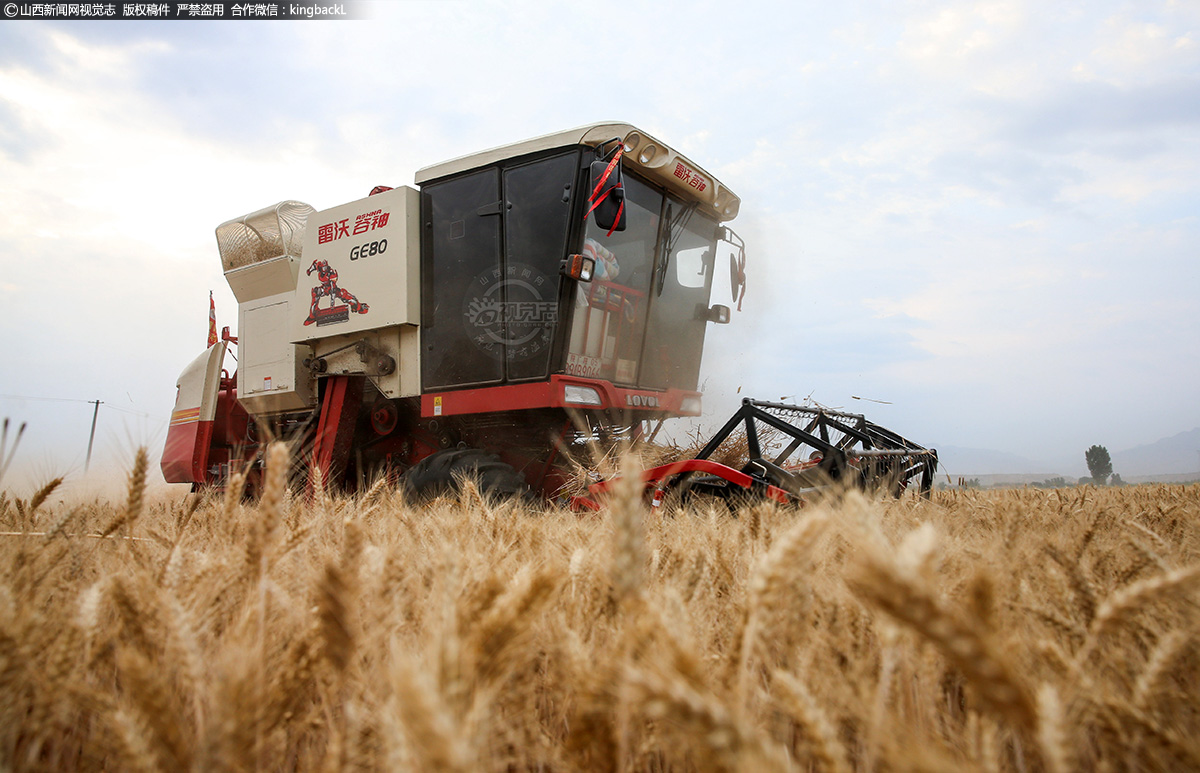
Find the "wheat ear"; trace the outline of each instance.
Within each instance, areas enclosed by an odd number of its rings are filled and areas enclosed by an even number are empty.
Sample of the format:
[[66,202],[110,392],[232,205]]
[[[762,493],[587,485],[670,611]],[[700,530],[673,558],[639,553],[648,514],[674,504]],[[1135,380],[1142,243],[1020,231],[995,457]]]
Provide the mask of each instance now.
[[1175,594],[1182,595],[1190,591],[1200,580],[1200,563],[1136,582],[1115,592],[1100,605],[1092,622],[1087,640],[1076,656],[1077,663],[1083,666],[1096,651],[1101,636],[1109,630],[1117,627],[1147,606]]
[[190,729],[185,727],[171,699],[162,669],[154,664],[143,654],[135,648],[123,647],[117,651],[117,662],[122,683],[136,711],[135,716],[141,719],[144,726],[150,731],[148,740],[154,741],[152,748],[157,751],[156,755],[166,767],[177,770],[187,770],[190,757],[185,732]]
[[1146,744],[1150,750],[1157,750],[1176,761],[1169,769],[1186,770],[1200,770],[1200,747],[1189,738],[1182,736],[1171,727],[1162,725],[1131,704],[1113,700],[1105,699],[1099,702],[1108,711],[1126,728],[1138,731],[1141,743]]
[[275,441],[268,449],[265,479],[262,497],[259,506],[263,534],[265,538],[272,534],[282,518],[282,507],[287,485],[287,475],[290,464],[290,453],[288,445],[283,442]]
[[405,662],[398,662],[392,669],[395,692],[393,705],[400,718],[410,745],[416,753],[418,764],[415,769],[434,771],[474,771],[473,756],[461,730],[461,725],[452,714],[445,699],[438,691],[429,673]]
[[610,504],[613,533],[612,577],[617,599],[622,601],[640,593],[642,584],[642,575],[646,556],[644,512],[643,514],[641,471],[634,453],[626,453],[621,457],[620,476],[616,482]]
[[240,471],[232,474],[226,483],[223,502],[223,519],[225,523],[232,523],[245,489],[246,475]]
[[918,578],[900,570],[895,563],[875,550],[870,550],[866,559],[847,580],[854,592],[872,602],[892,617],[908,626],[935,644],[955,667],[959,669],[972,685],[983,703],[1022,728],[1031,729],[1035,727],[1036,712],[1030,691],[982,630],[946,607],[928,586]]
[[742,630],[738,652],[738,700],[744,705],[749,667],[756,642],[762,634],[766,638],[786,611],[791,619],[802,618],[806,606],[805,589],[799,582],[815,546],[829,524],[828,517],[822,513],[815,513],[796,524],[776,540],[770,549],[758,562],[749,581],[747,606],[741,620]]
[[[134,464],[129,476],[127,498],[125,506],[125,524],[128,536],[132,536],[136,523],[143,511],[148,463],[148,455],[145,447],[140,447],[135,456]],[[134,543],[130,542],[131,550]]]
[[1048,773],[1070,773],[1074,768],[1069,742],[1071,737],[1067,728],[1062,706],[1058,693],[1051,684],[1043,684],[1037,694],[1038,718],[1037,738],[1042,757]]
[[752,613],[758,615],[761,622],[775,613],[786,611],[790,614],[796,612],[797,601],[803,598],[797,586],[819,539],[829,524],[828,516],[823,513],[815,513],[802,520],[777,539],[767,553],[758,563],[749,581],[748,592]]
[[739,723],[729,708],[712,694],[698,690],[679,677],[672,678],[629,667],[625,671],[625,682],[636,705],[648,718],[670,723],[685,732],[690,744],[711,755],[719,768],[728,770],[785,771],[791,769],[783,751],[769,744],[749,727]]
[[31,498],[28,505],[26,513],[27,517],[32,519],[36,511],[62,483],[64,479],[61,477],[56,477],[48,482],[36,492]]
[[1133,696],[1136,707],[1150,714],[1156,698],[1178,690],[1168,683],[1175,665],[1188,654],[1194,642],[1192,634],[1179,631],[1173,631],[1160,639],[1151,653],[1143,670],[1136,683]]
[[559,578],[556,572],[545,569],[538,571],[527,569],[520,573],[511,585],[488,610],[470,635],[471,648],[474,654],[476,676],[484,683],[493,682],[508,672],[517,646],[528,638],[533,619],[545,606],[559,585]]
[[850,769],[843,746],[832,723],[805,686],[794,677],[784,671],[775,671],[772,677],[772,684],[778,688],[780,695],[780,703],[797,725],[811,749],[811,758],[817,765],[817,769],[834,773],[848,773]]

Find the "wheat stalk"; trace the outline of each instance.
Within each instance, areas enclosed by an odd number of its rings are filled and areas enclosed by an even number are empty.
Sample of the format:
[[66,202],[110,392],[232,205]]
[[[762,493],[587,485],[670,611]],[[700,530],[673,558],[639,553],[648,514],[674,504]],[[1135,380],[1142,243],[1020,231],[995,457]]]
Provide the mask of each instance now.
[[5,416],[0,429],[0,481],[1,483],[15,456],[17,448],[26,428],[26,422],[21,423],[11,446],[8,442],[10,419]]

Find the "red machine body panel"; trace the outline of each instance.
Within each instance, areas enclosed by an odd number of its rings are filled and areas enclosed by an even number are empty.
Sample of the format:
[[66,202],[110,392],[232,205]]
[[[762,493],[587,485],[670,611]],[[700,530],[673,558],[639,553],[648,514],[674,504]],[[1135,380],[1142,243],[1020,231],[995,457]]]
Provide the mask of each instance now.
[[208,463],[217,414],[218,393],[222,385],[222,366],[227,346],[226,341],[220,341],[207,349],[189,364],[181,374],[177,383],[177,396],[168,431],[161,467],[165,480],[174,483],[203,483]]
[[[489,412],[551,408],[571,408],[583,410],[601,410],[618,409],[676,416],[699,416],[700,392],[675,389],[661,391],[623,388],[606,381],[554,374],[548,381],[423,394],[421,398],[421,417],[428,418]],[[587,403],[569,399],[565,392],[568,385],[593,390],[599,399],[599,403]],[[686,410],[683,403],[691,397],[696,408]]]
[[199,421],[200,408],[176,410],[172,415],[160,468],[168,483],[195,483],[203,481],[215,421]]

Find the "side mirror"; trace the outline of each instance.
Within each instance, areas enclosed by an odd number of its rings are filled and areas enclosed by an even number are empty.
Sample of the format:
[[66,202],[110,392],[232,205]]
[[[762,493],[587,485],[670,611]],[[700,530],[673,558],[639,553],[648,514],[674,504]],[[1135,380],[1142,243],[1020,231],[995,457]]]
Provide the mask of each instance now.
[[593,161],[590,166],[590,183],[589,212],[593,213],[597,226],[610,233],[614,231],[624,231],[626,227],[625,198],[620,160],[620,150],[612,159],[607,161],[602,158]]
[[698,304],[696,311],[696,318],[702,320],[718,324],[729,324],[731,313],[729,307],[718,304],[708,307],[703,304]]
[[591,282],[595,273],[595,259],[578,254],[571,254],[563,261],[560,270],[560,275],[582,282]]
[[734,247],[734,251],[730,254],[730,284],[733,301],[737,303],[738,308],[740,312],[746,289],[746,257],[744,241],[734,232],[726,226],[720,226],[717,232],[717,239],[729,243]]
[[736,253],[730,255],[730,283],[732,295],[732,300],[736,302],[738,299],[740,289],[744,292],[744,286],[745,278],[739,266],[739,262]]

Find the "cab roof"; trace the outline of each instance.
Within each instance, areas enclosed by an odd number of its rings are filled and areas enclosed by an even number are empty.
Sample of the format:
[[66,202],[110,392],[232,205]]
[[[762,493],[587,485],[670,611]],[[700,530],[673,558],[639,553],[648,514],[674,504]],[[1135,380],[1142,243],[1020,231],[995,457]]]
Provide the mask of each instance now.
[[697,201],[720,222],[735,219],[741,200],[715,177],[683,155],[645,132],[629,124],[620,122],[598,122],[482,151],[422,168],[415,174],[415,183],[419,185],[491,165],[507,159],[559,148],[582,146],[591,148],[614,139],[622,139],[626,148],[622,161],[625,167],[687,199]]

